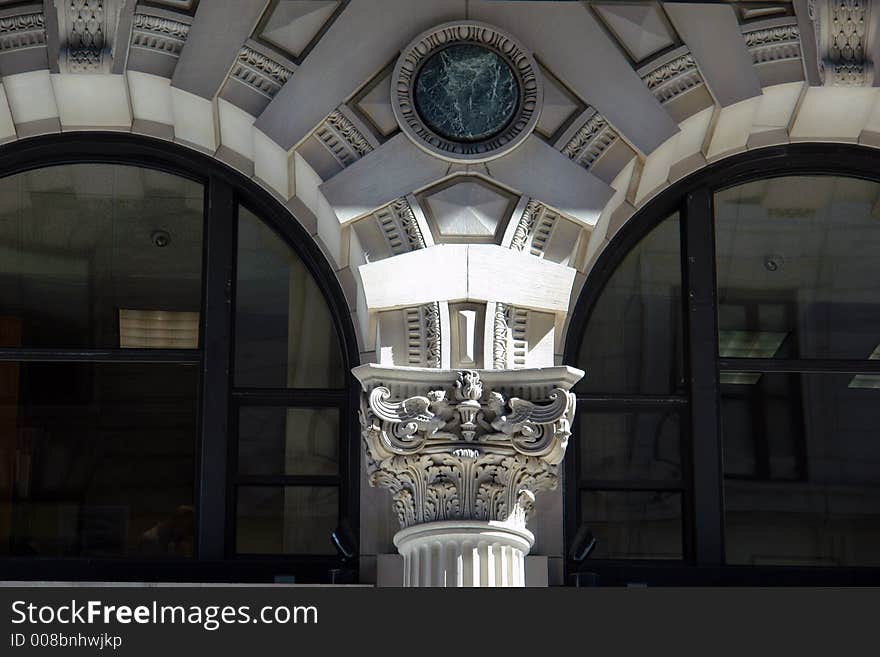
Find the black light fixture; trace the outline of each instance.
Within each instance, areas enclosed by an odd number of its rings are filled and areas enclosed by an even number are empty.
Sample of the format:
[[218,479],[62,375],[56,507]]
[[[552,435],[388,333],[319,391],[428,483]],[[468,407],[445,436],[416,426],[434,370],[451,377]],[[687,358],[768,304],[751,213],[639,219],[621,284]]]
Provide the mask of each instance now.
[[573,540],[570,551],[570,558],[577,563],[580,563],[587,559],[596,547],[597,541],[587,523],[583,523],[579,528]]
[[343,519],[330,535],[332,541],[342,562],[347,563],[357,558],[358,554],[358,541],[347,520]]
[[347,519],[342,519],[335,529],[330,532],[330,538],[336,549],[342,567],[331,569],[330,574],[331,583],[352,583],[354,579],[354,570],[348,566],[358,558],[358,540]]
[[[598,542],[587,523],[582,523],[574,537],[569,552],[569,558],[574,562],[579,565],[585,561],[592,553],[595,549]],[[598,586],[599,574],[594,572],[578,572],[573,574],[574,584],[576,587],[587,586]]]
[[164,248],[168,246],[171,242],[171,236],[169,232],[165,230],[156,230],[151,233],[151,240],[154,246],[158,248]]

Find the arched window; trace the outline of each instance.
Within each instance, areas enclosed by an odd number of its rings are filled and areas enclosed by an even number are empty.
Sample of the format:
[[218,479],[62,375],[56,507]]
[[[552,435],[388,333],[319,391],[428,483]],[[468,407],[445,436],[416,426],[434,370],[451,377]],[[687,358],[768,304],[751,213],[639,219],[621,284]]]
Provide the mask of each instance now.
[[357,447],[352,439],[350,370],[357,354],[341,292],[312,241],[277,202],[224,166],[179,148],[129,136],[96,135],[35,139],[4,150],[0,156],[0,579],[158,579],[270,581],[277,577],[320,582],[337,563],[329,533],[344,517],[356,525]]
[[598,540],[589,564],[568,564],[576,570],[598,571],[607,583],[792,583],[827,581],[850,583],[880,581],[880,362],[880,160],[870,151],[853,146],[791,145],[730,158],[676,184],[639,212],[614,239],[593,269],[577,306],[567,346],[568,361],[587,371],[577,388],[579,416],[567,471],[567,536],[586,523]]

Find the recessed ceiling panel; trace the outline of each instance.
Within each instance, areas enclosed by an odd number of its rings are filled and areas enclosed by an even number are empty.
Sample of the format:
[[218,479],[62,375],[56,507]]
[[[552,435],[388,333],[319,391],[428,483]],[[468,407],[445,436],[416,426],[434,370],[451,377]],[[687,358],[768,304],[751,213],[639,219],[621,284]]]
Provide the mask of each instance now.
[[594,6],[598,13],[636,62],[640,62],[655,53],[674,44],[675,37],[657,5],[652,2],[642,4],[606,4]]
[[432,231],[437,242],[452,241],[495,242],[503,225],[513,209],[516,199],[513,195],[478,178],[467,178],[458,182],[446,183],[425,193],[420,200],[425,209]]
[[295,59],[303,55],[309,45],[336,11],[340,4],[340,0],[279,0],[261,26],[258,37],[264,41],[288,53]]

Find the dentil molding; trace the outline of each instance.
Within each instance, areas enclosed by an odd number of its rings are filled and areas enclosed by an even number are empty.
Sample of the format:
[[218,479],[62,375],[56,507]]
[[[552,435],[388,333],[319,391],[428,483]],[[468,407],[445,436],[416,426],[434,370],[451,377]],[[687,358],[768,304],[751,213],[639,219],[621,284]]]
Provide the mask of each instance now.
[[524,528],[537,491],[555,488],[559,477],[559,466],[565,454],[575,410],[575,396],[569,391],[584,373],[568,366],[514,371],[482,370],[453,371],[424,368],[390,367],[370,364],[352,370],[362,385],[360,418],[370,484],[390,489],[401,528],[439,521],[470,521],[501,522],[510,527]]

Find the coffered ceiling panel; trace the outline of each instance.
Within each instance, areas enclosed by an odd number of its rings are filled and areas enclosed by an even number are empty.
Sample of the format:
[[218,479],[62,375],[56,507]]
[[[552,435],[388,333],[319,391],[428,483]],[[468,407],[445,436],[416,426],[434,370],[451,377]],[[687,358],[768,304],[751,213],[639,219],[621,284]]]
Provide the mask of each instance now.
[[322,29],[335,14],[342,4],[341,0],[276,0],[269,8],[257,29],[256,38],[281,50],[295,60],[304,56],[308,48]]
[[634,61],[639,62],[660,51],[675,44],[675,36],[664,17],[661,9],[655,3],[621,4],[616,3],[595,5],[596,11],[628,52]]

